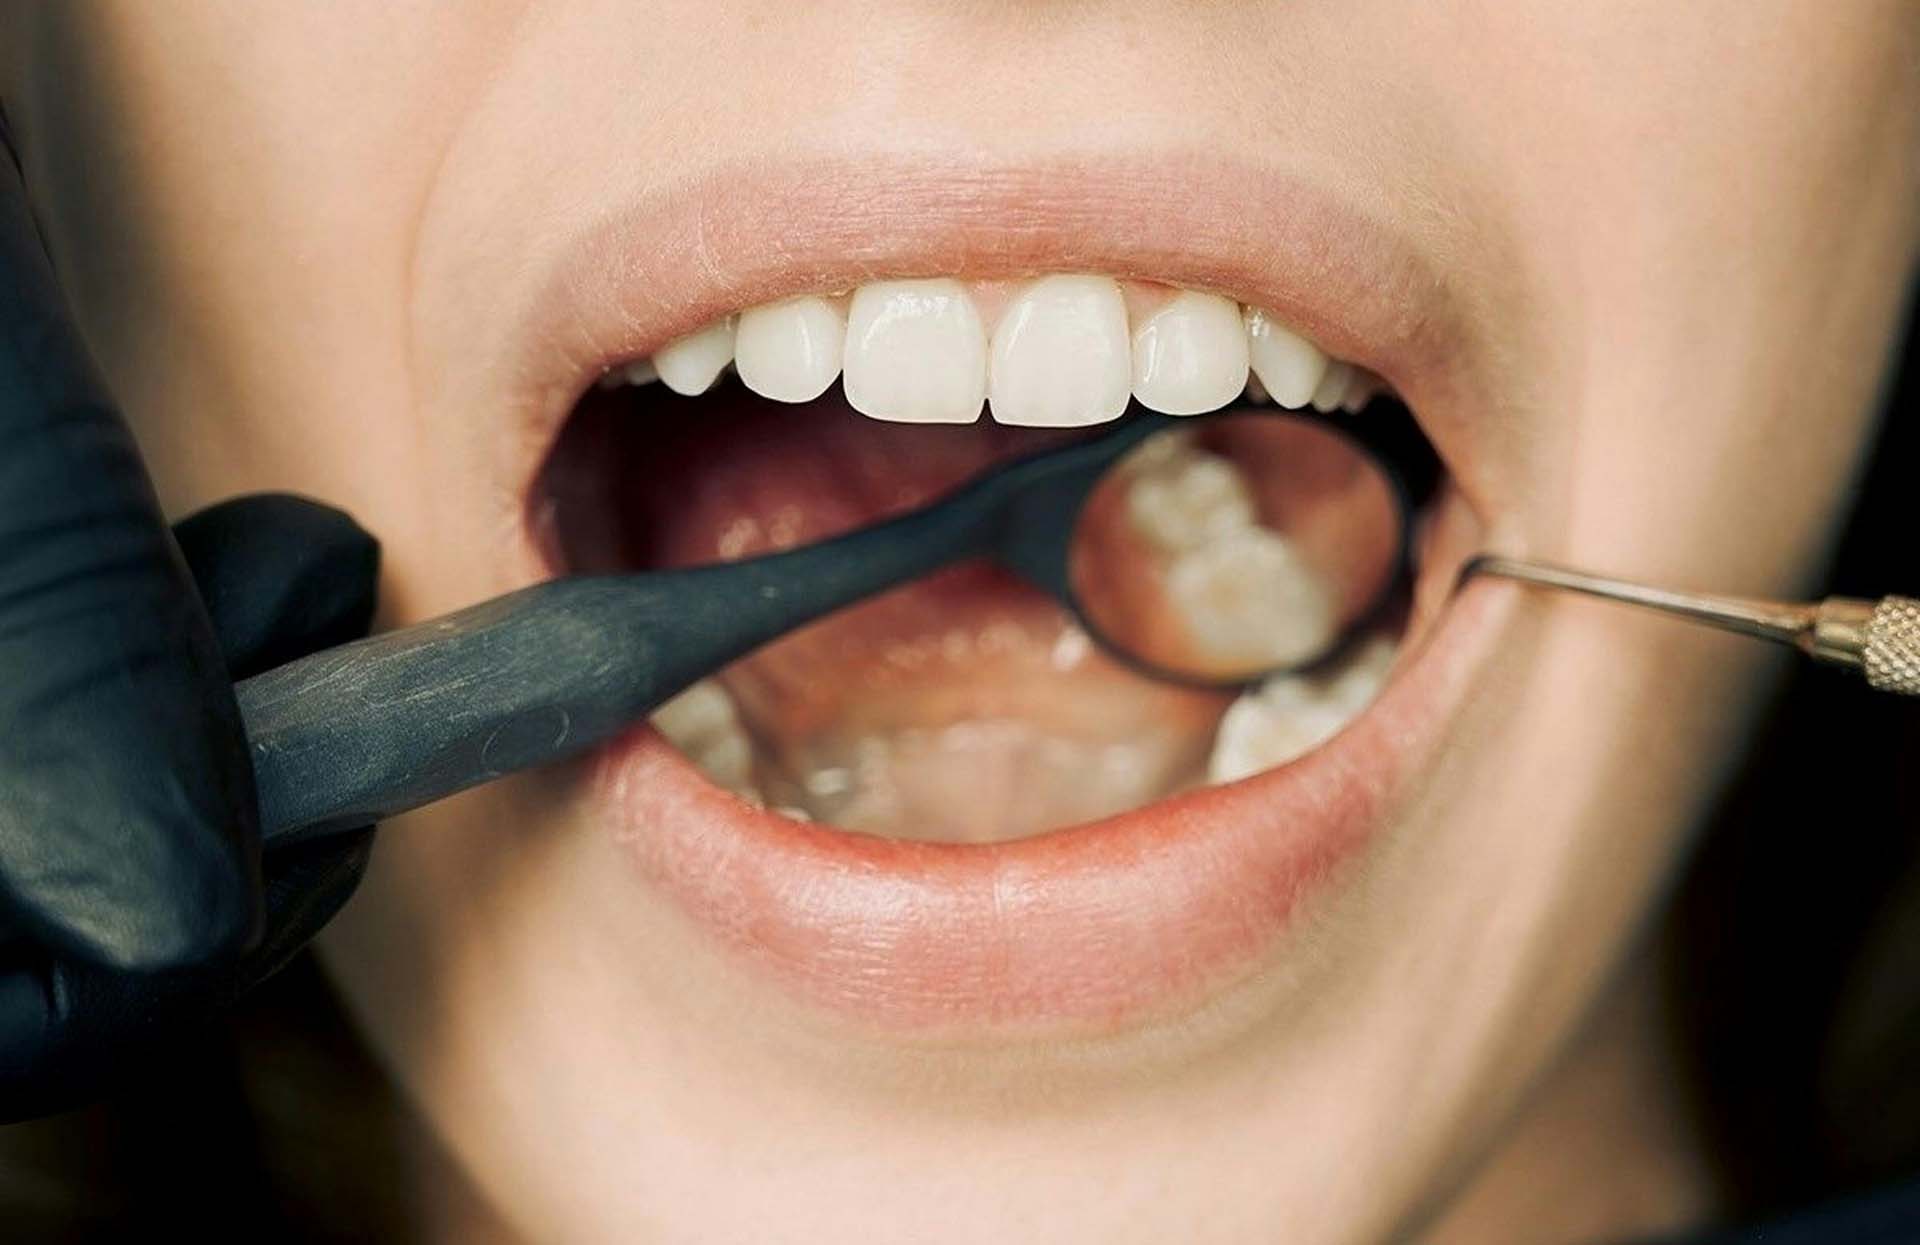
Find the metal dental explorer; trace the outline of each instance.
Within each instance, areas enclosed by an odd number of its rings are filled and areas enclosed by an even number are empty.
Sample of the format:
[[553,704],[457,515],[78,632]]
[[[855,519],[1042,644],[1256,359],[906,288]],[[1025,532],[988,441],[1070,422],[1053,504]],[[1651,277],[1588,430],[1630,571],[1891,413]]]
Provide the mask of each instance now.
[[1494,576],[1641,607],[1736,633],[1787,644],[1819,661],[1860,671],[1874,689],[1906,695],[1920,695],[1920,600],[1896,595],[1870,600],[1835,596],[1809,603],[1776,602],[1675,591],[1589,574],[1555,565],[1484,554],[1472,558],[1461,568],[1459,584],[1480,576]]

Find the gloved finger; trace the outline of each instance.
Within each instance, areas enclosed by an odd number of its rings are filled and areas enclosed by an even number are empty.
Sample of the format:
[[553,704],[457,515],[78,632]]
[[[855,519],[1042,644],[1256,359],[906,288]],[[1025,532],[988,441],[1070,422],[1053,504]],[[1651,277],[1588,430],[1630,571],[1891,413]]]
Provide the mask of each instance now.
[[229,966],[212,965],[148,974],[131,974],[73,961],[41,960],[0,973],[0,1124],[71,1109],[110,1092],[117,1084],[155,1073],[155,1063],[197,1038],[238,992]]
[[[375,608],[379,561],[379,543],[341,510],[291,495],[271,494],[230,499],[190,516],[174,529],[236,680],[367,634]],[[265,858],[265,931],[235,973],[249,986],[276,971],[332,918],[357,886],[371,853],[372,830],[269,851]]]
[[41,955],[0,966],[0,1125],[74,1108],[110,1091],[118,1084],[153,1074],[154,1065],[210,1024],[247,989],[277,971],[331,919],[356,887],[369,859],[373,830],[279,849],[269,855],[266,934],[239,965],[218,964],[154,974],[125,974],[74,962],[54,962]]
[[12,924],[52,946],[106,965],[143,970],[205,961],[246,945],[257,919],[257,813],[251,773],[224,660],[167,527],[131,438],[69,323],[29,212],[17,164],[0,152],[0,730],[0,902]]
[[[157,974],[114,974],[89,965],[58,962],[21,947],[12,971],[0,971],[0,1121],[22,1119],[72,1107],[109,1090],[121,1079],[143,1075],[249,988],[284,965],[345,904],[365,871],[372,843],[372,829],[269,852],[265,862],[264,933],[241,961]],[[237,677],[364,634],[373,613],[378,544],[342,512],[289,496],[261,496],[224,503],[185,520],[174,528]]]
[[246,988],[277,972],[334,917],[356,889],[370,860],[375,832],[370,828],[271,850],[267,855],[266,931],[258,944],[249,951],[240,970]]
[[[367,634],[375,607],[379,559],[378,542],[341,510],[279,493],[232,499],[197,513],[175,526],[175,533],[208,609],[235,680]],[[370,830],[269,851],[264,861],[266,920],[261,942],[250,950],[238,971],[249,985],[275,972],[325,925],[358,885],[371,851]]]
[[151,1043],[153,1033],[169,1028],[176,1018],[166,992],[149,999],[149,993],[167,974],[129,976],[71,962],[58,966],[43,956],[35,963],[19,964],[0,975],[0,1124],[30,1118],[69,1108],[97,1094]]
[[366,635],[374,612],[379,562],[379,543],[341,510],[283,493],[234,498],[199,512],[175,525],[174,532],[212,621],[232,678],[237,681],[304,655]]

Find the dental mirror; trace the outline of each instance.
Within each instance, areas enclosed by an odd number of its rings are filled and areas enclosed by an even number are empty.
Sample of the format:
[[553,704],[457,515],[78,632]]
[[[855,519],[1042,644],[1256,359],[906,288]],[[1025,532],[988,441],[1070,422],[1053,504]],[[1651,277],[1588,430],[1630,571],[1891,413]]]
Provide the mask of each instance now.
[[1155,433],[1114,464],[1089,491],[1073,526],[1064,577],[1065,597],[1092,635],[1125,662],[1148,674],[1188,684],[1231,687],[1321,661],[1383,609],[1404,565],[1409,519],[1404,493],[1380,459],[1330,421],[1271,410],[1248,410],[1185,422]]

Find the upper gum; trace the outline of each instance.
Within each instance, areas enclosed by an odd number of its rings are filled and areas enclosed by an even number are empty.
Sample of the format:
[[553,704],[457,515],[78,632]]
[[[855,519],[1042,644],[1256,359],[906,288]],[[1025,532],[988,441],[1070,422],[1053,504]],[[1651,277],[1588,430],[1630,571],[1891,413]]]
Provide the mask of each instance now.
[[[990,329],[997,323],[1006,306],[1023,287],[1048,276],[1069,274],[1039,274],[1028,278],[973,281],[959,280],[971,295],[982,323]],[[1116,281],[1124,297],[1130,322],[1139,323],[1183,290],[1166,284],[1133,279],[1109,278]]]
[[[1053,276],[1072,275],[1106,276],[1099,273],[1060,273],[1039,273],[1015,278],[972,279],[947,276],[913,277],[879,277],[856,286],[816,291],[799,291],[761,303],[735,308],[729,315],[737,316],[747,311],[812,297],[827,299],[844,313],[854,291],[867,286],[935,280],[956,282],[967,291],[984,326],[990,334],[1005,309],[1024,287]],[[1121,288],[1130,323],[1138,325],[1180,294],[1210,292],[1139,278],[1110,277]],[[659,344],[660,349],[689,334],[682,334]]]

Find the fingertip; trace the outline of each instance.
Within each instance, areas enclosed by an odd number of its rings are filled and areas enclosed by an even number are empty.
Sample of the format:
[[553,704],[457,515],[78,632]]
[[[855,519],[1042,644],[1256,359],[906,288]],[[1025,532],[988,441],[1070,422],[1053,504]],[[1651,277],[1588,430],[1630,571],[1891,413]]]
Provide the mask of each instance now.
[[380,558],[379,542],[342,510],[290,494],[258,494],[227,500],[176,524],[175,533],[236,679],[363,636],[371,625],[376,599]]
[[[104,863],[98,855],[39,862],[47,868],[22,870],[19,861],[10,862],[12,915],[24,932],[52,949],[111,970],[136,973],[166,972],[237,959],[256,941],[263,921],[256,862],[240,845],[187,827],[122,824],[124,846]],[[78,829],[54,825],[40,828],[71,842],[79,837]]]

